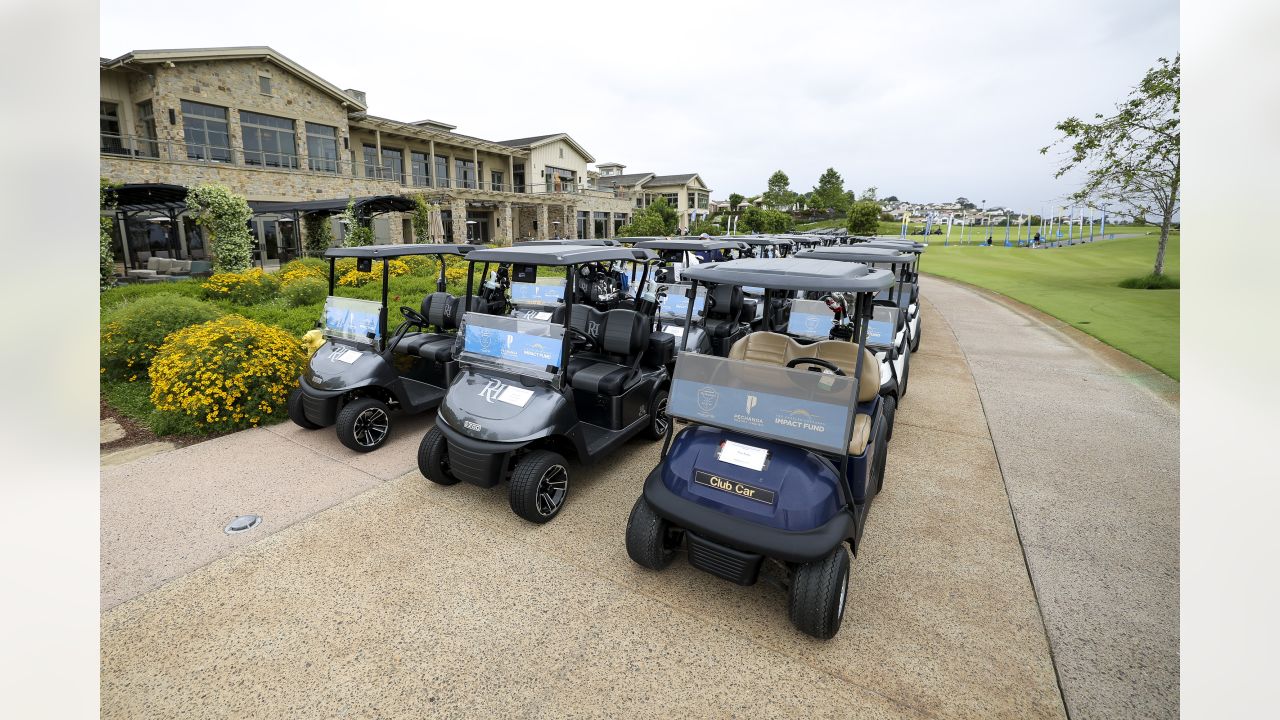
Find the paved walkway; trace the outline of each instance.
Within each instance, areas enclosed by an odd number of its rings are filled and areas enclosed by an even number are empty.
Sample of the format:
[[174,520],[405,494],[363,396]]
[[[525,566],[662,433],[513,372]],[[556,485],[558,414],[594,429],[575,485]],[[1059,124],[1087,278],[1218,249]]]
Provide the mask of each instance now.
[[[877,498],[852,574],[845,627],[833,641],[819,642],[797,633],[786,620],[785,592],[768,580],[745,589],[695,571],[681,558],[662,574],[643,570],[626,558],[623,537],[628,513],[660,446],[637,439],[599,467],[576,470],[569,506],[548,526],[532,526],[510,513],[504,490],[432,486],[408,469],[429,417],[372,456],[348,454],[327,430],[309,433],[287,426],[256,430],[103,470],[102,717],[600,717],[1065,718],[1045,633],[974,379],[942,315],[925,302],[925,345],[914,359],[910,393],[899,413],[883,493]],[[264,514],[265,525],[231,540],[220,531],[227,519],[241,511]],[[145,509],[150,524],[130,517]]]
[[[1100,718],[1176,718],[1179,713],[1179,416],[1177,405],[1161,396],[1176,395],[1176,383],[1084,335],[1011,302],[943,280],[926,278],[922,287],[957,338],[977,384],[1049,636],[1067,707],[1073,720]],[[922,392],[913,375],[911,395]]]

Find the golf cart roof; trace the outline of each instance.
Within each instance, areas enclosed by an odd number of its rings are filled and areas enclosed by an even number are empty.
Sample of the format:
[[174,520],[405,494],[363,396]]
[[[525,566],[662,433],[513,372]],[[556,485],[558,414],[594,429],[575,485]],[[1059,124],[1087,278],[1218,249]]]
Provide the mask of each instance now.
[[854,246],[864,246],[874,248],[887,248],[907,250],[913,252],[921,252],[929,245],[926,243],[919,243],[907,240],[874,239],[866,242],[854,243]]
[[902,252],[895,248],[872,247],[864,247],[858,245],[815,248],[799,251],[793,256],[799,259],[808,258],[813,259],[845,262],[907,264],[915,262],[915,254],[910,252]]
[[517,246],[488,248],[471,253],[467,259],[474,262],[514,263],[545,266],[565,266],[595,262],[628,261],[644,262],[658,259],[652,251],[644,249],[597,245],[541,244],[525,243]]
[[345,257],[383,259],[414,255],[463,255],[487,247],[483,245],[457,244],[387,244],[351,247],[339,247],[331,248],[325,251],[325,257]]
[[821,290],[837,292],[875,292],[893,285],[895,278],[891,271],[854,263],[833,264],[827,260],[790,258],[762,259],[752,258],[697,265],[682,272],[682,278],[711,283],[761,287],[780,290]]
[[748,246],[742,240],[714,238],[710,239],[692,238],[685,237],[683,238],[670,238],[648,239],[635,243],[634,247],[658,250],[687,250],[692,251],[726,249],[744,249]]
[[515,247],[555,245],[563,246],[565,245],[588,246],[617,246],[621,244],[617,241],[612,239],[554,239],[521,241],[514,244]]
[[738,240],[747,243],[748,245],[763,246],[772,246],[781,245],[792,246],[796,243],[790,239],[768,236],[733,236],[733,240]]

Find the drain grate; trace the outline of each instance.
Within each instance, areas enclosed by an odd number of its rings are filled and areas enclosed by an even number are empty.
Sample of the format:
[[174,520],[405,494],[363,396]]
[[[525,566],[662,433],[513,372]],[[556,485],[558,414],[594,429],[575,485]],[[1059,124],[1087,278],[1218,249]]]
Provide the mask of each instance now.
[[233,519],[224,529],[225,534],[238,534],[252,529],[260,524],[262,520],[261,516],[249,514],[239,516]]

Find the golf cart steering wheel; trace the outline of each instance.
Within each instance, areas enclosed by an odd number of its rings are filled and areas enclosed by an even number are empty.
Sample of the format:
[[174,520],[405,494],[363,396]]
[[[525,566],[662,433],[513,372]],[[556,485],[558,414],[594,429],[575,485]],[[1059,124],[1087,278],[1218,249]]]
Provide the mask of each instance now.
[[405,320],[414,325],[424,328],[428,327],[428,322],[421,314],[409,307],[405,306],[401,306],[400,311]]
[[583,339],[590,347],[593,351],[597,346],[597,341],[593,338],[580,330],[571,326],[566,326],[565,328],[567,332],[571,333]]
[[798,365],[803,364],[811,365],[821,367],[832,371],[835,375],[842,376],[846,376],[845,372],[832,362],[818,358],[808,357],[800,357],[794,359],[787,363],[786,368],[791,369]]

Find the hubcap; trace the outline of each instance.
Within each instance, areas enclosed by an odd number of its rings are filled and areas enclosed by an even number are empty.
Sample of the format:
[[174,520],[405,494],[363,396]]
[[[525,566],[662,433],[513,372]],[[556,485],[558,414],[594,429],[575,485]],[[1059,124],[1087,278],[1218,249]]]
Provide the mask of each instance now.
[[362,411],[356,418],[353,428],[353,434],[357,442],[364,447],[370,447],[378,444],[386,437],[389,426],[389,418],[386,412],[379,408],[373,407]]
[[555,513],[563,502],[567,493],[568,475],[567,471],[563,466],[555,465],[546,470],[540,479],[537,487],[536,506],[539,513],[544,516],[549,516]]
[[654,424],[659,433],[665,435],[667,431],[669,421],[667,413],[668,397],[663,397],[658,404],[656,410],[654,418]]

